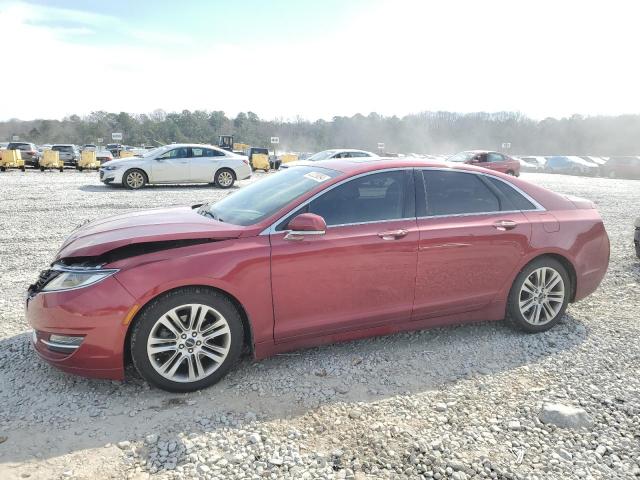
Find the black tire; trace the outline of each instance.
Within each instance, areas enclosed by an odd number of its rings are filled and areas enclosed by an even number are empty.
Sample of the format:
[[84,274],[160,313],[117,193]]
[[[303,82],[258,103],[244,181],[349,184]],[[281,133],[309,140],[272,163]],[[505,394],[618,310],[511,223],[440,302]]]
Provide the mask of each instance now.
[[25,172],[25,166],[21,166],[20,169],[22,172]]
[[506,172],[506,174],[512,176],[516,176],[514,171],[510,170]]
[[144,171],[137,169],[131,169],[124,173],[122,180],[122,183],[125,188],[133,190],[140,189],[144,187],[148,181],[148,179]]
[[637,258],[639,258],[640,260],[640,244],[635,244],[635,251]]
[[40,169],[41,172],[44,172],[45,171],[45,167],[41,166]]
[[6,171],[6,167],[2,166],[1,168],[0,166],[0,172],[4,172]]
[[[188,287],[174,290],[151,301],[137,317],[132,331],[130,343],[132,358],[135,367],[143,378],[156,387],[173,392],[186,392],[198,390],[214,384],[222,378],[238,360],[242,351],[244,340],[244,328],[240,314],[230,299],[223,294],[204,287]],[[147,342],[158,320],[171,310],[188,304],[197,304],[209,306],[221,314],[229,328],[229,349],[226,357],[218,367],[207,376],[199,380],[191,382],[172,381],[160,374],[152,364],[147,353]]]
[[[216,172],[214,182],[215,186],[222,189],[226,189],[230,188],[234,185],[236,178],[234,171],[228,168],[222,168]],[[230,180],[228,179],[230,174]]]
[[83,167],[78,166],[76,167],[78,171],[82,172],[83,171]]
[[[570,277],[565,267],[558,261],[549,257],[541,257],[531,262],[519,273],[514,282],[509,293],[506,314],[506,320],[513,326],[520,330],[530,333],[537,333],[547,331],[560,321],[565,312],[573,290]],[[525,281],[537,270],[544,267],[555,270],[560,276],[562,280],[564,288],[564,296],[560,307],[553,317],[544,323],[539,324],[535,324],[527,320],[520,310],[521,290]]]
[[61,173],[64,171],[64,167],[60,167],[59,170]]

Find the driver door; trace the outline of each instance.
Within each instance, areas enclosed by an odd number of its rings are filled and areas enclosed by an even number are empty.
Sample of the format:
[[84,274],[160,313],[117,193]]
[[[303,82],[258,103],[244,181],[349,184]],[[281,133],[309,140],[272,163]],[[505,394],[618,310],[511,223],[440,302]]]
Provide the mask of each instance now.
[[152,160],[153,164],[151,170],[152,176],[151,183],[176,183],[185,182],[190,180],[190,149],[187,147],[178,147],[165,152]]
[[[271,236],[272,251],[271,256],[273,302],[275,319],[274,336],[276,342],[298,337],[328,334],[366,328],[409,320],[413,304],[417,256],[418,238],[412,169],[371,173],[348,181],[325,192],[279,225]],[[324,235],[310,235],[300,239],[286,239],[287,222],[298,213],[315,213],[325,219],[328,226]]]

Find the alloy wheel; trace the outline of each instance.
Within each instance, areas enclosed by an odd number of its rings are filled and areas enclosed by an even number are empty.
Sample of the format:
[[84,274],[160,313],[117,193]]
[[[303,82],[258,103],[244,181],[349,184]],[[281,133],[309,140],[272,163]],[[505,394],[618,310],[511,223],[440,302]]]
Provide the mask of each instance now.
[[519,308],[523,318],[531,325],[543,325],[553,320],[559,313],[563,305],[565,297],[565,286],[561,275],[554,268],[548,267],[542,267],[532,271],[522,284],[519,294]]
[[218,182],[220,186],[224,187],[228,187],[233,184],[233,175],[228,171],[222,171],[218,176]]
[[141,188],[144,184],[145,180],[143,174],[138,171],[133,171],[128,174],[126,180],[127,184],[130,188],[135,189]]
[[184,383],[198,381],[209,376],[221,366],[229,353],[231,342],[231,333],[228,322],[222,314],[210,306],[201,304],[187,304],[172,309],[160,317],[153,326],[147,340],[147,355],[152,366],[160,375],[171,381]]

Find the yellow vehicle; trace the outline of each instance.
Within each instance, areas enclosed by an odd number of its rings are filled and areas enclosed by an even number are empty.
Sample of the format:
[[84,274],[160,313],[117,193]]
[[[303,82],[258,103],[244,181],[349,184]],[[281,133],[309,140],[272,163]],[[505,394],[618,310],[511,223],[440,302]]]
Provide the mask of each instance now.
[[0,171],[3,172],[10,168],[18,168],[24,172],[25,170],[25,165],[24,161],[21,156],[20,150],[16,149],[17,150],[2,150],[2,154],[0,160]]
[[250,163],[253,169],[256,170],[262,169],[266,172],[268,172],[270,168],[269,157],[267,154],[259,153],[254,153],[251,157]]
[[119,158],[128,158],[133,157],[135,156],[134,152],[126,150],[122,150],[121,152],[120,150],[120,154]]
[[97,159],[96,151],[86,150],[82,150],[81,157],[76,168],[80,171],[87,169],[97,169],[100,167],[100,163]]
[[63,172],[64,166],[64,161],[60,157],[60,152],[56,150],[44,150],[41,158],[39,162],[39,169],[43,172],[47,169],[57,169],[61,172]]
[[282,164],[298,161],[298,156],[295,154],[284,154],[280,156],[280,159]]

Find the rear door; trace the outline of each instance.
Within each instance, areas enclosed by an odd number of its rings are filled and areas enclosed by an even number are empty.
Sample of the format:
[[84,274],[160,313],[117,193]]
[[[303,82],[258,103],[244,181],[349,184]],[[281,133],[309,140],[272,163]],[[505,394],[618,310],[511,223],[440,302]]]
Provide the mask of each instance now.
[[214,176],[215,172],[218,168],[220,161],[225,158],[225,154],[219,150],[203,147],[191,147],[190,168],[190,180],[194,182],[211,183],[214,181]]
[[[272,253],[272,285],[275,321],[274,334],[276,341],[297,337],[326,334],[370,327],[410,319],[414,294],[418,236],[414,208],[415,201],[412,169],[398,169],[359,176],[328,190],[283,221],[271,235]],[[322,216],[328,225],[325,235],[309,235],[298,241],[286,239],[286,224],[293,215],[309,211]]]
[[531,229],[527,219],[518,207],[536,209],[535,205],[523,198],[526,203],[518,206],[497,188],[504,182],[492,176],[468,172],[434,169],[418,170],[416,205],[418,217],[419,241],[414,318],[419,319],[477,310],[489,305],[510,279],[528,248]]
[[508,168],[508,165],[504,156],[496,152],[489,152],[487,155],[487,162],[484,166],[493,170],[499,171],[505,174]]
[[151,171],[151,183],[176,183],[190,181],[190,169],[189,148],[185,147],[178,147],[167,151],[161,155],[152,160]]

